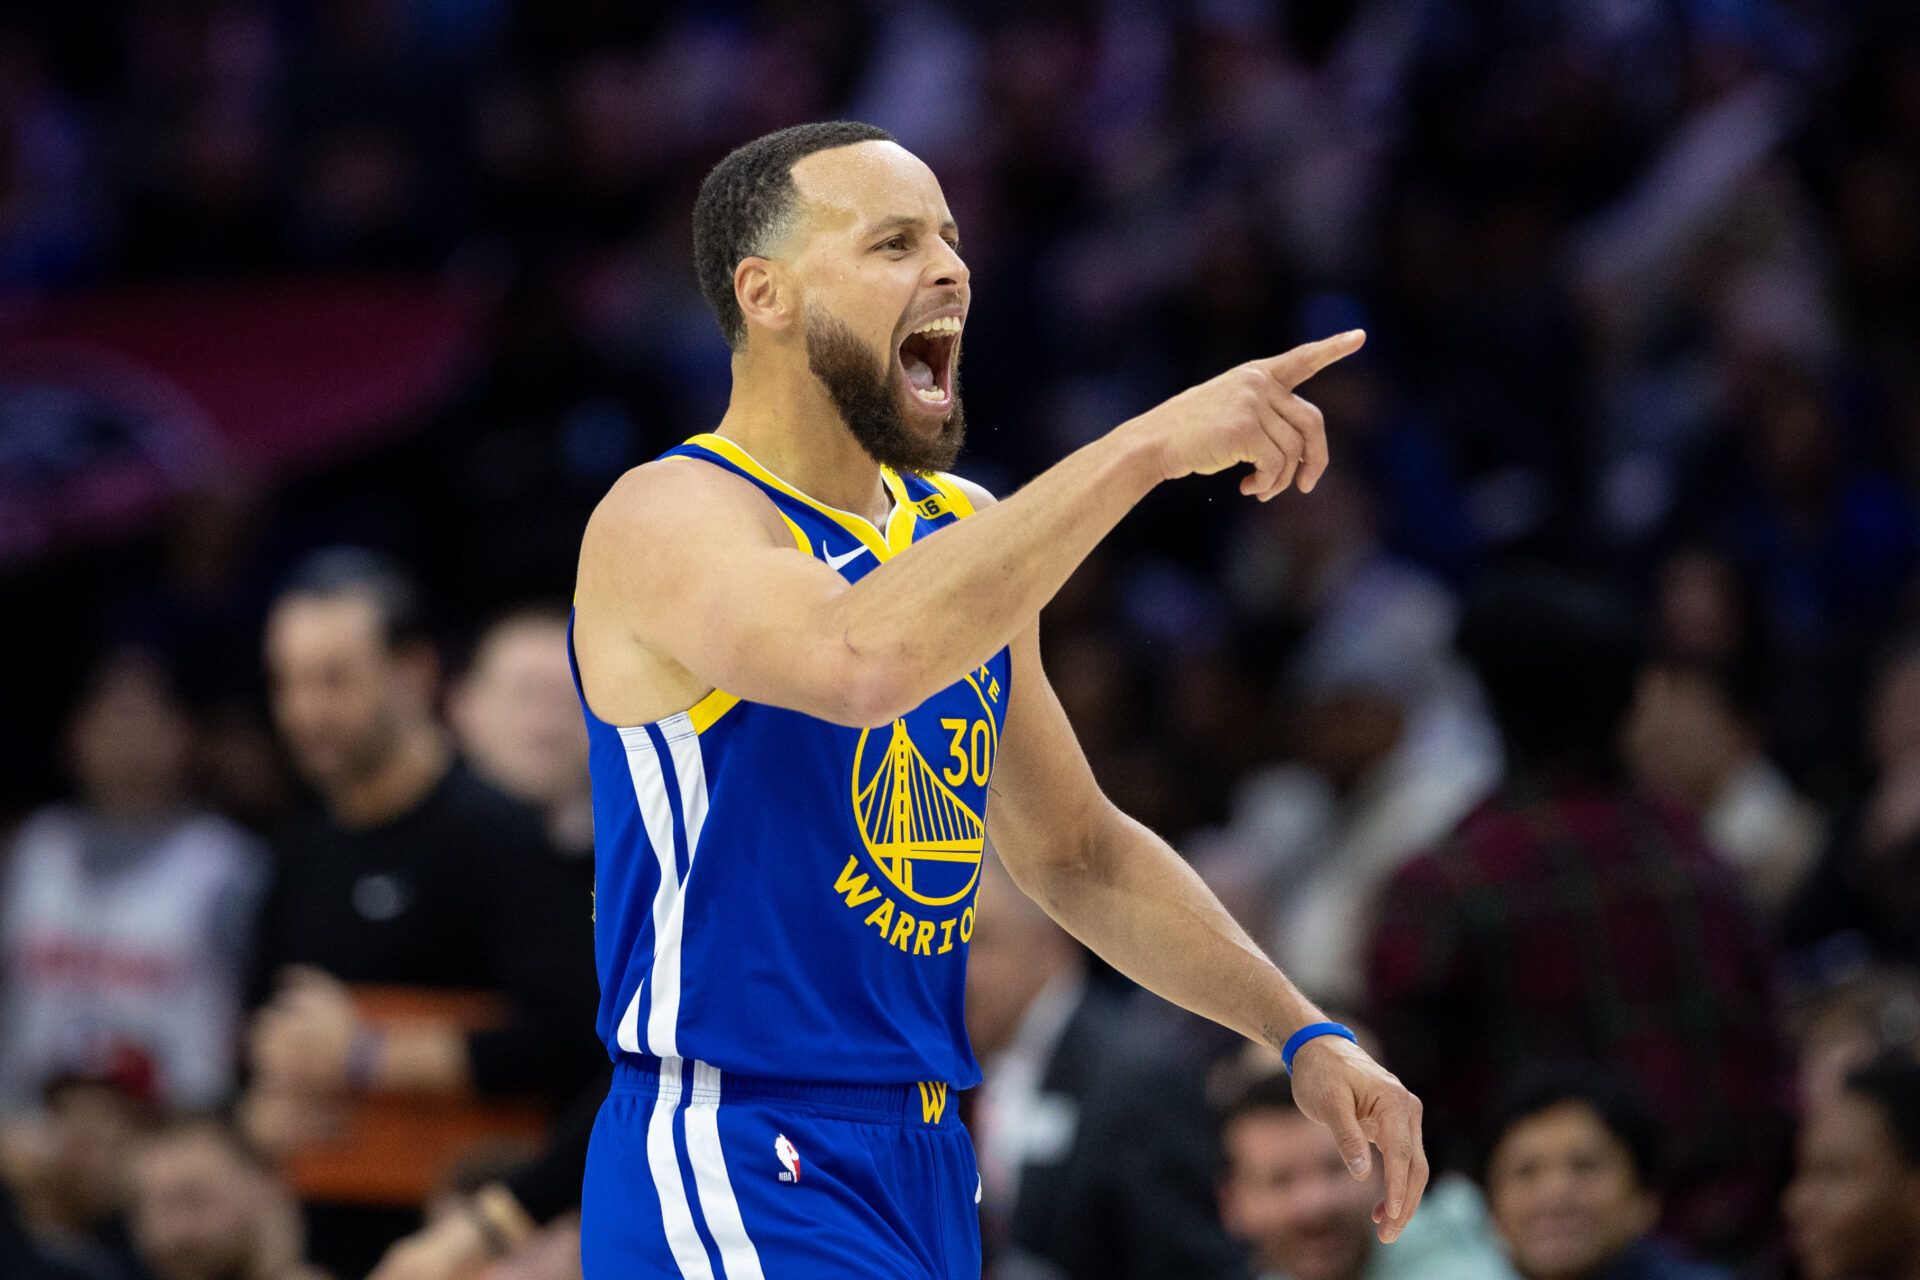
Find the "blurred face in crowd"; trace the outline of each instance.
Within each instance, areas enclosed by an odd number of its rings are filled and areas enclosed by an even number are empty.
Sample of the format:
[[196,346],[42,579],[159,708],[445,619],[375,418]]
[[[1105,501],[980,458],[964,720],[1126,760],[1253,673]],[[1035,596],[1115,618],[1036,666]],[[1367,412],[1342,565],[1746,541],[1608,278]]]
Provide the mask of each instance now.
[[1228,1167],[1221,1194],[1223,1220],[1229,1231],[1252,1247],[1262,1269],[1288,1276],[1292,1280],[1351,1280],[1362,1272],[1373,1247],[1372,1210],[1383,1192],[1379,1175],[1358,1181],[1351,1175],[1330,1133],[1294,1110],[1263,1109],[1243,1113],[1230,1121],[1222,1138]]
[[354,784],[379,773],[391,761],[404,736],[429,718],[433,675],[432,658],[423,650],[390,647],[375,602],[361,595],[343,594],[331,596],[292,596],[281,600],[268,618],[265,648],[274,719],[302,774],[321,791]]
[[1580,1280],[1598,1271],[1653,1228],[1659,1212],[1656,1198],[1640,1184],[1629,1150],[1607,1129],[1590,1105],[1567,1101],[1520,1120],[1500,1140],[1489,1163],[1487,1191],[1493,1216],[1508,1241],[1516,1268],[1529,1280]]
[[482,772],[508,793],[542,807],[579,793],[588,775],[588,742],[566,654],[566,623],[559,619],[527,618],[510,620],[494,628],[482,641],[472,667],[452,701],[453,720],[464,752]]
[[792,175],[800,207],[785,266],[800,289],[808,367],[819,378],[854,436],[874,459],[897,469],[936,470],[952,466],[965,434],[958,382],[959,331],[917,337],[914,331],[938,315],[963,321],[969,300],[969,273],[958,253],[958,235],[940,187],[928,166],[895,143],[873,141],[816,152],[793,164]]
[[1733,658],[1740,649],[1745,622],[1734,569],[1724,558],[1695,550],[1676,555],[1661,568],[1658,585],[1660,648],[1689,660],[1715,662]]
[[158,1280],[240,1280],[249,1275],[260,1227],[271,1215],[272,1192],[263,1173],[243,1159],[214,1128],[184,1128],[155,1139],[139,1155],[133,1165],[134,1202],[131,1225],[138,1253]]
[[36,1203],[48,1219],[76,1232],[89,1233],[122,1209],[127,1191],[126,1162],[146,1119],[145,1107],[121,1089],[100,1082],[69,1083],[56,1089],[25,1148],[31,1153],[30,1167],[22,1171]]
[[1817,1108],[1808,1119],[1801,1134],[1796,1172],[1784,1202],[1795,1255],[1807,1280],[1885,1280],[1915,1275],[1915,1260],[1920,1258],[1920,1171],[1902,1162],[1877,1105],[1857,1094],[1845,1091]]
[[1713,682],[1698,672],[1655,665],[1643,671],[1637,681],[1635,700],[1624,729],[1626,753],[1641,781],[1660,794],[1672,796],[1703,807],[1714,800],[1732,773],[1753,753],[1754,746],[1734,712]]
[[1028,1010],[1050,981],[1078,961],[1077,944],[1015,885],[996,859],[984,858],[967,970],[966,1016],[972,1043],[984,1055],[1004,1049],[1012,1040]]
[[90,806],[110,816],[137,817],[164,812],[182,803],[191,744],[191,728],[182,709],[173,699],[161,673],[149,663],[123,659],[107,669],[76,710],[69,731],[70,756],[80,789]]

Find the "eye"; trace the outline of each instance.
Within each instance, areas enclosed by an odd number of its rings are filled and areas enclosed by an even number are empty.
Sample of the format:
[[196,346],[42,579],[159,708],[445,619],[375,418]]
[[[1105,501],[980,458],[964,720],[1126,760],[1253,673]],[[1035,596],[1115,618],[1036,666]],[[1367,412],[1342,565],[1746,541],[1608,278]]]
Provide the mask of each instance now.
[[906,236],[902,234],[897,234],[875,246],[876,250],[897,251],[904,251],[906,247]]

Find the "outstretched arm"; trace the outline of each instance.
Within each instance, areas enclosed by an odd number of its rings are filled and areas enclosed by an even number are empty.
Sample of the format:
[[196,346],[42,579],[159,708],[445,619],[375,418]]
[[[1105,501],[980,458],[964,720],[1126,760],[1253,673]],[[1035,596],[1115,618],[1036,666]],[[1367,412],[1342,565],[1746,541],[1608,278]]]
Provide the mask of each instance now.
[[708,687],[846,724],[876,726],[903,714],[1007,644],[1038,613],[1090,551],[1151,488],[1165,480],[1252,464],[1241,490],[1268,499],[1295,482],[1309,490],[1328,464],[1323,419],[1293,388],[1315,372],[1358,349],[1365,335],[1351,331],[1235,368],[1174,397],[1066,458],[1003,503],[920,541],[850,586],[826,566],[801,555],[767,499],[702,464],[674,459],[643,466],[623,477],[589,523],[583,544],[576,602],[576,642],[589,678],[602,653],[634,642],[677,663]]
[[[1298,1029],[1326,1018],[1266,957],[1183,859],[1158,836],[1117,809],[1100,791],[1041,666],[1037,624],[1015,644],[1011,700],[990,787],[989,836],[1015,882],[1069,932],[1134,981],[1164,998],[1277,1049]],[[1308,1042],[1295,1057],[1295,1096],[1303,1113],[1330,1128],[1356,1179],[1370,1172],[1369,1143],[1379,1147],[1385,1161],[1386,1197],[1374,1214],[1382,1241],[1395,1240],[1419,1204],[1427,1179],[1419,1100],[1356,1045],[1325,1036]]]

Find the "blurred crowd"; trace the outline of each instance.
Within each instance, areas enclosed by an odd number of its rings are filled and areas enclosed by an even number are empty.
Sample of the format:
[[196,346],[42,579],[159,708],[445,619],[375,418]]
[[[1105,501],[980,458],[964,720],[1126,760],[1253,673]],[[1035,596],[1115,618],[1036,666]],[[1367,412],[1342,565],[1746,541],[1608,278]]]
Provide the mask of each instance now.
[[[386,433],[290,470],[197,473],[143,531],[71,541],[5,567],[0,604],[17,637],[0,735],[0,1274],[103,1280],[286,1280],[302,1276],[569,1275],[568,1146],[595,1093],[585,739],[565,660],[565,602],[584,519],[614,476],[718,419],[728,364],[691,272],[689,213],[698,179],[730,146],[785,123],[846,116],[881,124],[934,167],[959,223],[976,290],[966,334],[967,474],[1001,492],[1135,412],[1229,364],[1359,323],[1370,344],[1312,384],[1333,434],[1335,469],[1312,496],[1246,505],[1221,477],[1156,492],[1084,567],[1045,615],[1048,668],[1104,787],[1184,852],[1287,971],[1365,1032],[1426,1103],[1436,1189],[1406,1242],[1369,1246],[1371,1199],[1259,1055],[1130,991],[989,873],[969,1008],[988,1082],[966,1102],[982,1164],[982,1217],[995,1277],[1160,1277],[1909,1280],[1920,1275],[1920,239],[1920,11],[1901,0],[1061,0],[880,6],[860,0],[642,5],[595,0],[122,0],[82,6],[23,0],[0,11],[0,323],[59,298],[371,279],[425,283],[480,317],[457,380]],[[62,419],[0,359],[0,502],[108,423]],[[380,1149],[393,1104],[426,1127]]]

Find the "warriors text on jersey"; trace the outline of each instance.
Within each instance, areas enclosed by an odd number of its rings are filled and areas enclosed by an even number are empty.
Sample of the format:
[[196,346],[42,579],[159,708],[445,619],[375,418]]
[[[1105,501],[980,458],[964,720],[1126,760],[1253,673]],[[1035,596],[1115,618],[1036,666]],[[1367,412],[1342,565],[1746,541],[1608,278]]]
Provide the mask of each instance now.
[[[1006,649],[888,726],[852,729],[779,707],[743,702],[718,689],[686,712],[646,725],[613,727],[588,712],[596,839],[596,956],[602,991],[598,1028],[612,1056],[691,1059],[750,1076],[851,1083],[941,1082],[964,1090],[980,1080],[962,1019],[965,967],[984,842],[987,789],[1010,692],[1010,657]],[[885,529],[816,501],[774,476],[730,440],[705,434],[667,453],[723,467],[757,485],[776,504],[799,550],[855,581],[915,541],[972,512],[970,501],[947,477],[882,472],[896,505]]]

